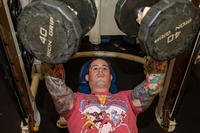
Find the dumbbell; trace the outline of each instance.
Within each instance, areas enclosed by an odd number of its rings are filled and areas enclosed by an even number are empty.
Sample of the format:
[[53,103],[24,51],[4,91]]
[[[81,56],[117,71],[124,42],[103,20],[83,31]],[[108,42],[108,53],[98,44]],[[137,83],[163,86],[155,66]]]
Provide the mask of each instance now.
[[26,50],[38,59],[44,62],[54,64],[67,62],[74,53],[78,50],[79,44],[81,37],[91,30],[96,20],[97,12],[96,6],[93,0],[34,0],[26,6],[24,8],[18,17],[17,32],[20,44],[22,44]]
[[[141,43],[142,48],[144,49],[146,53],[152,57],[157,60],[169,60],[175,57],[181,53],[187,48],[193,44],[194,44],[195,39],[200,27],[200,10],[194,6],[192,2],[188,0],[118,0],[115,11],[115,20],[120,30],[129,36],[134,37],[138,37]],[[140,20],[141,14],[147,14]]]

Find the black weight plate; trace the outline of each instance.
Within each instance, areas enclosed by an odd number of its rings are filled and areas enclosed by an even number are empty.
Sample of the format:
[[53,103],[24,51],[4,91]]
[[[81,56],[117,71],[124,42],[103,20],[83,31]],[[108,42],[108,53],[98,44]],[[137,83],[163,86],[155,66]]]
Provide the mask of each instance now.
[[118,0],[117,5],[116,3],[115,14],[115,20],[117,24],[119,29],[126,34],[132,37],[134,37],[138,35],[139,25],[136,21],[137,16],[138,12],[138,10],[147,6],[151,6],[157,2],[159,0]]
[[192,3],[187,0],[162,0],[152,6],[150,10],[149,10],[144,18],[141,23],[138,35],[138,37],[142,42],[144,45],[146,49],[147,54],[153,57],[158,60],[166,60],[174,58],[177,55],[183,52],[188,46],[193,44],[195,38],[200,26],[200,14],[199,9],[196,8]]
[[66,2],[70,9],[71,8],[76,13],[80,21],[81,27],[82,27],[83,35],[84,35],[91,30],[91,29],[94,25],[96,20],[97,12],[96,6],[94,2],[94,0],[66,0]]
[[192,0],[192,1],[196,7],[200,8],[200,0]]
[[82,33],[81,27],[78,19],[76,15],[68,8],[64,2],[55,0],[38,0],[34,1],[24,8],[20,15],[18,19],[18,27],[17,31],[19,39],[27,51],[28,51],[38,59],[45,62],[50,63],[61,63],[65,62],[76,52],[79,45],[79,40]]

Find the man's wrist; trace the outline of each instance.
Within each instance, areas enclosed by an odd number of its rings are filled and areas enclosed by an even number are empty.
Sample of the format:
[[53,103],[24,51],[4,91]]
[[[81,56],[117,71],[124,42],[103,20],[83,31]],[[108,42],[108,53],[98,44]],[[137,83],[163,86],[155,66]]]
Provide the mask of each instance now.
[[144,87],[146,91],[147,91],[149,95],[155,95],[159,93],[160,93],[161,89],[162,90],[165,78],[166,73],[165,75],[165,73],[161,73],[157,74],[147,74],[146,76],[146,80],[145,85]]
[[49,76],[62,79],[64,80],[65,78],[65,73],[64,66],[61,64],[51,64],[43,63],[41,69],[42,72],[44,76]]
[[155,60],[151,57],[147,57],[146,62],[144,65],[145,73],[146,74],[153,74],[166,73],[168,65],[168,61],[161,61]]

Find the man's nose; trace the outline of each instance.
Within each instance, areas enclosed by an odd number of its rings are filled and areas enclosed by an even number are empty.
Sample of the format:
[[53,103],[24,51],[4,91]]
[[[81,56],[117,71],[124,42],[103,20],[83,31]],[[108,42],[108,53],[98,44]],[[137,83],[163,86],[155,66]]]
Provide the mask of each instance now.
[[98,71],[98,73],[103,74],[104,72],[103,73],[103,68],[99,68]]

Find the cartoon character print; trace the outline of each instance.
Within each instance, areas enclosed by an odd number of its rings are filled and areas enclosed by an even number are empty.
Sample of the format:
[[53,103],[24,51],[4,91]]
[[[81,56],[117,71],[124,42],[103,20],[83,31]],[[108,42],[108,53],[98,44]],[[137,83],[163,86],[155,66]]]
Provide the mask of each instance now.
[[123,100],[119,98],[107,97],[106,102],[103,106],[100,101],[96,97],[92,97],[81,101],[80,106],[80,111],[82,115],[83,115],[82,120],[84,120],[84,124],[82,125],[82,129],[81,133],[88,133],[92,132],[105,133],[110,133],[116,130],[117,130],[118,127],[122,126],[126,127],[127,131],[128,132],[129,132],[128,125],[124,123],[126,117],[126,113],[128,110],[128,104]]

